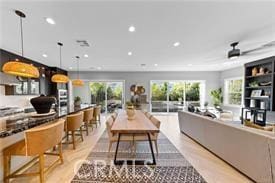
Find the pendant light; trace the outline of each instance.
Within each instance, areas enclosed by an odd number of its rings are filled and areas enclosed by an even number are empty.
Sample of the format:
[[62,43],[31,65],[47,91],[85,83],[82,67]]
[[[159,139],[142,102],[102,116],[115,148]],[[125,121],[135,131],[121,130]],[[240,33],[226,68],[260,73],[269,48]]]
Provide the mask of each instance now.
[[76,56],[77,62],[77,79],[73,80],[72,83],[74,86],[83,86],[84,84],[83,80],[79,79],[79,56]]
[[[51,81],[57,83],[68,83],[69,81],[69,80],[68,76],[63,74],[57,74],[59,73],[55,74],[51,77]],[[60,48],[59,50],[60,58],[60,68],[62,68],[62,60],[61,53],[61,49],[63,45],[63,44],[59,42],[57,43]]]
[[[39,71],[36,67],[31,64],[29,64],[22,62],[17,59],[15,60],[9,61],[4,64],[2,68],[2,71],[7,74],[29,78],[39,78]],[[26,15],[22,12],[18,10],[16,10],[15,13],[19,16],[20,20],[20,25],[21,43],[21,52],[23,58],[24,56],[23,37],[22,19],[26,17]]]

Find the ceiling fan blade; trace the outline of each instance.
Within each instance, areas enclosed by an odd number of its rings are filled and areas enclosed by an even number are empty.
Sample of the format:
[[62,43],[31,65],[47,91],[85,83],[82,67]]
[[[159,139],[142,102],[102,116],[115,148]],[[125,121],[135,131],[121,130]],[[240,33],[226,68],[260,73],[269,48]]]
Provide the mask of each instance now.
[[271,41],[271,42],[264,44],[261,46],[253,49],[247,50],[242,52],[241,55],[245,55],[250,53],[253,52],[259,51],[265,49],[272,48],[270,47],[275,47],[275,41]]

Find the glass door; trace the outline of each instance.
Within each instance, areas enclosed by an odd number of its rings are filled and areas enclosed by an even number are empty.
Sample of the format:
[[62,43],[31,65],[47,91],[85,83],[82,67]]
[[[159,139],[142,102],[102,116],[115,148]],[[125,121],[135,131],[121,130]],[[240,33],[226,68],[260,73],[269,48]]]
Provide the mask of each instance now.
[[106,89],[106,83],[104,82],[90,82],[91,99],[91,103],[99,105],[101,105],[101,112],[106,112],[106,94],[107,96]]
[[199,82],[188,82],[190,81],[186,82],[185,86],[186,90],[186,105],[191,104],[195,106],[200,106],[200,99],[201,83]]
[[114,112],[116,108],[117,109],[122,109],[124,101],[123,100],[123,82],[107,82],[107,112],[110,113]]
[[167,112],[167,100],[168,82],[160,81],[151,81],[151,111],[154,112]]
[[169,86],[168,92],[169,90],[168,96],[169,94],[168,100],[169,98],[168,105],[168,112],[175,112],[182,111],[185,104],[184,105],[185,98],[184,100],[185,94],[184,96],[185,91],[185,87],[184,84],[186,83],[179,81],[170,81],[168,86]]

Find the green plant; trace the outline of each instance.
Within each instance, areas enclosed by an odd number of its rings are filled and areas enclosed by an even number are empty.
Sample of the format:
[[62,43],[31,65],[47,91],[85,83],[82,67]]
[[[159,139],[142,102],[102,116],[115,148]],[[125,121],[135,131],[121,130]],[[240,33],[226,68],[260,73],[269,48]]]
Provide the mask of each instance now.
[[74,102],[80,102],[81,100],[82,99],[78,96],[77,95],[74,99]]
[[223,101],[222,88],[217,88],[219,89],[213,90],[211,91],[210,94],[212,98],[213,105],[216,107],[221,105]]

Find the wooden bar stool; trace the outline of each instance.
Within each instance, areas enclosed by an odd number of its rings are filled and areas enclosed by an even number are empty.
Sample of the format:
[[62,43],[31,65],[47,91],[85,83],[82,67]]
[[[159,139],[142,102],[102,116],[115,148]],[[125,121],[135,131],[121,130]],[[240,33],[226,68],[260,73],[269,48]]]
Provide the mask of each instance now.
[[[84,113],[84,118],[83,120],[86,132],[87,137],[89,135],[89,131],[88,126],[89,128],[89,123],[91,122],[93,118],[93,114],[94,110],[93,108],[89,108],[91,109],[87,109],[83,111]],[[93,126],[92,127],[93,129]]]
[[73,144],[73,149],[75,149],[76,145],[75,147],[76,138],[75,140],[76,133],[74,132],[78,131],[81,133],[79,134],[82,141],[85,139],[83,139],[82,128],[83,116],[84,116],[82,111],[75,114],[67,115],[66,122],[66,127],[67,141],[70,134],[72,137],[72,141],[70,142],[65,142],[68,144]]
[[[30,176],[40,176],[40,181],[41,183],[45,182],[45,173],[46,173],[55,166],[56,166],[59,161],[63,164],[62,149],[62,135],[64,128],[64,120],[62,118],[56,122],[49,124],[33,128],[29,130],[25,131],[25,139],[18,142],[8,147],[3,150],[4,164],[4,182],[7,183],[9,182],[9,179],[14,178]],[[34,156],[36,157],[18,169],[11,173],[11,156]],[[49,167],[45,168],[44,165],[44,155],[58,156],[58,159],[52,163]],[[39,158],[39,171],[31,173],[21,173],[35,163]],[[56,146],[58,144],[58,153],[46,152]]]
[[91,124],[95,124],[97,128],[97,123],[101,124],[100,119],[101,110],[101,106],[97,106],[94,108],[93,119]]

